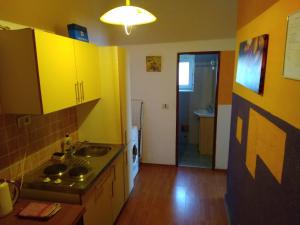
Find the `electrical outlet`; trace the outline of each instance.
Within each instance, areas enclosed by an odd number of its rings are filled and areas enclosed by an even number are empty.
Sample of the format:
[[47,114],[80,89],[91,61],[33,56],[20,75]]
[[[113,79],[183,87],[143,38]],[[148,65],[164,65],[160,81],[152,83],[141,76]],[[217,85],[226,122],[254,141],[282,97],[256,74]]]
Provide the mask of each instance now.
[[31,116],[27,115],[28,116],[24,116],[24,125],[27,126],[31,124]]
[[21,116],[17,118],[17,122],[18,128],[20,128],[24,126],[27,126],[31,124],[31,116],[27,115],[23,116]]

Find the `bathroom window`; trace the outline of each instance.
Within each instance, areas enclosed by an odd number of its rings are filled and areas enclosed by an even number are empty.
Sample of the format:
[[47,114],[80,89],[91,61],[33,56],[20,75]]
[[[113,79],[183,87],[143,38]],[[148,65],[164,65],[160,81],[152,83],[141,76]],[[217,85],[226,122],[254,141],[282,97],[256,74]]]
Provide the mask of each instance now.
[[179,64],[179,91],[182,92],[193,92],[194,88],[194,56],[192,55],[180,55]]

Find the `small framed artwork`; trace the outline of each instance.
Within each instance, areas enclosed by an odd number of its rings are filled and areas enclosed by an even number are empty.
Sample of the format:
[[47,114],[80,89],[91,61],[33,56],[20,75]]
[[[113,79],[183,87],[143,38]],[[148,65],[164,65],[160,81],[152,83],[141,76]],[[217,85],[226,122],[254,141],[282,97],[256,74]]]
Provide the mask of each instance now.
[[263,94],[265,73],[266,67],[267,58],[268,44],[269,36],[266,34],[248,40],[241,43],[240,45],[237,68],[236,81],[238,83],[261,95]]
[[297,12],[290,15],[289,14],[287,27],[286,42],[285,51],[284,64],[283,73],[284,77],[289,79],[300,80],[300,27],[300,11]]
[[149,72],[161,72],[161,56],[146,56],[146,71]]

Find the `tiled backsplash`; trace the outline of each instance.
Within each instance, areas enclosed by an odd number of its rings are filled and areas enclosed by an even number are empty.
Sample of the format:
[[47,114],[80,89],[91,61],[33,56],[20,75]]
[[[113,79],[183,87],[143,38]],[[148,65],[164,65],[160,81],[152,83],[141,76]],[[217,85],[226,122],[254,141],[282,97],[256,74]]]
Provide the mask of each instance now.
[[[0,114],[0,178],[14,178],[19,175],[23,166],[25,171],[28,171],[40,165],[44,162],[49,159],[52,153],[61,149],[60,145],[66,133],[70,133],[74,142],[77,140],[77,125],[76,108],[70,108],[64,110],[45,115],[36,116],[32,116],[30,125],[18,128],[17,123],[17,118],[21,115]],[[26,161],[22,161],[26,153],[27,157]]]

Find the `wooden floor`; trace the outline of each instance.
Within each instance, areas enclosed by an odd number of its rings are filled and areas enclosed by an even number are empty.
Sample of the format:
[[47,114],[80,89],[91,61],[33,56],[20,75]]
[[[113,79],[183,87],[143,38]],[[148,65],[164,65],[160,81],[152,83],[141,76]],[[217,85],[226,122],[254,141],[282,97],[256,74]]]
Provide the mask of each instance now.
[[226,187],[226,174],[223,172],[218,172],[206,169],[188,168],[168,166],[142,165],[141,169],[135,180],[135,187],[128,201],[118,219],[115,225],[228,225],[227,221],[227,217],[224,204],[224,195]]

